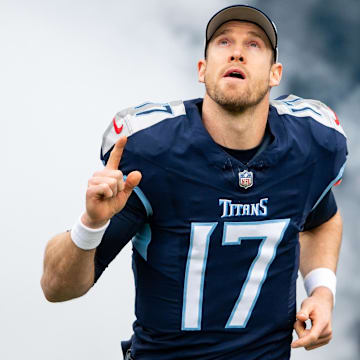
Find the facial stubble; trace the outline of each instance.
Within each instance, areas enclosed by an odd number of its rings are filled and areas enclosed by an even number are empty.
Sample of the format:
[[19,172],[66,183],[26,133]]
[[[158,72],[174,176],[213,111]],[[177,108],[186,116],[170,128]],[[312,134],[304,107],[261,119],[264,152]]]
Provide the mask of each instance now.
[[206,91],[210,98],[219,105],[228,111],[234,113],[242,113],[254,107],[260,103],[268,93],[270,89],[269,83],[269,79],[258,81],[252,89],[248,87],[245,89],[241,89],[238,93],[234,94],[234,90],[228,91],[225,89],[221,89],[218,84],[212,84],[209,80],[208,82],[205,74],[205,83]]

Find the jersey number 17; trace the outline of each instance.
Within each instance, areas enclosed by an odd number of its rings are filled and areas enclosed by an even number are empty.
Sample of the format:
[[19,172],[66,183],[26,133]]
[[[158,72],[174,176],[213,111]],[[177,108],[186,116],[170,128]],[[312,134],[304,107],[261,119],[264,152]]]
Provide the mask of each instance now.
[[[222,246],[240,245],[243,240],[261,240],[257,254],[250,267],[245,281],[242,286],[241,290],[226,324],[225,328],[245,328],[251,316],[252,311],[260,294],[262,286],[266,279],[268,270],[276,255],[277,248],[282,239],[287,227],[289,223],[289,219],[283,219],[279,220],[271,220],[255,222],[225,222],[222,241]],[[201,330],[202,309],[204,280],[206,267],[209,244],[211,234],[219,223],[215,222],[213,223],[191,223],[191,231],[190,244],[186,267],[183,300],[182,323],[182,330]]]

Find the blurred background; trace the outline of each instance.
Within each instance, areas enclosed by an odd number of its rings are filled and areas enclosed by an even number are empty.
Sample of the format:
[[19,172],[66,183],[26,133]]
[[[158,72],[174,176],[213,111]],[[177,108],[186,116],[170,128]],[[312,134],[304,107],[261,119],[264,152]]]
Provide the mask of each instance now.
[[[236,2],[221,0],[203,1],[181,0],[163,1],[121,0],[0,0],[0,69],[1,167],[0,336],[0,359],[88,359],[121,359],[120,340],[130,337],[133,318],[133,282],[130,267],[131,249],[128,245],[115,260],[96,285],[85,297],[61,304],[50,304],[43,297],[39,283],[42,271],[42,258],[46,242],[55,234],[71,227],[83,209],[87,179],[100,167],[99,154],[102,134],[115,113],[123,108],[147,101],[165,101],[198,97],[204,94],[203,86],[197,82],[196,65],[203,52],[204,32],[207,21],[217,10]],[[360,143],[356,140],[360,130],[358,118],[360,113],[360,0],[306,0],[298,1],[272,0],[246,2],[264,10],[277,23],[279,34],[280,60],[284,65],[285,71],[281,86],[272,92],[272,97],[291,93],[325,102],[336,111],[349,139],[350,157],[342,185],[334,190],[344,219],[344,237],[338,273],[338,292],[334,318],[334,339],[329,346],[309,352],[301,349],[292,352],[292,359],[360,360],[360,306],[359,255]],[[300,278],[298,302],[305,296]]]

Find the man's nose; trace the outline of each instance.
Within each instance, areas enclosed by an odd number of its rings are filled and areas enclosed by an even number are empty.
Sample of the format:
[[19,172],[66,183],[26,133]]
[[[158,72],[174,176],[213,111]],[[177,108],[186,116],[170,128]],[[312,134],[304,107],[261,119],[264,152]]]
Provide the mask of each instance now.
[[239,49],[235,49],[237,50],[234,50],[232,55],[230,57],[230,61],[233,62],[235,61],[244,62],[244,57]]

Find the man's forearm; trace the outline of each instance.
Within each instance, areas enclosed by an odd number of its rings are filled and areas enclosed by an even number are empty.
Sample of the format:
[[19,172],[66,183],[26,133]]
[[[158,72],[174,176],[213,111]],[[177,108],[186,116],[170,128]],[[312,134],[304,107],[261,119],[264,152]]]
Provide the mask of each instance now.
[[44,266],[44,271],[41,281],[42,288],[47,299],[54,302],[67,300],[84,295],[91,287],[94,281],[94,260],[96,248],[100,242],[110,219],[123,209],[134,188],[138,185],[141,179],[141,172],[133,171],[128,174],[125,181],[122,173],[119,169],[121,157],[128,137],[122,136],[116,143],[103,170],[95,172],[88,182],[88,187],[86,193],[86,211],[72,229],[72,232],[61,233],[50,240],[45,251]]
[[94,261],[95,249],[91,250],[83,250],[77,247],[71,239],[70,232],[65,232],[57,235],[49,241],[45,251],[43,275],[41,281],[41,285],[45,296],[49,301],[54,302],[64,301],[81,296],[87,292],[93,284],[94,276]]
[[[292,348],[304,347],[309,350],[328,344],[332,337],[332,327],[331,322],[334,299],[335,285],[333,281],[337,266],[341,243],[342,231],[342,220],[338,211],[331,219],[316,228],[300,233],[300,270],[304,278],[308,273],[310,277],[315,273],[309,274],[313,269],[324,268],[332,271],[325,271],[325,278],[313,278],[312,284],[308,287],[307,291],[309,296],[302,302],[301,306],[296,315],[296,320],[294,326],[299,338],[292,343]],[[305,322],[311,319],[311,328],[307,329]]]
[[304,277],[312,270],[316,268],[327,268],[331,270],[335,273],[337,266],[341,243],[342,233],[342,220],[339,212],[337,212],[331,219],[319,226],[311,230],[300,233],[300,270],[303,277]]

